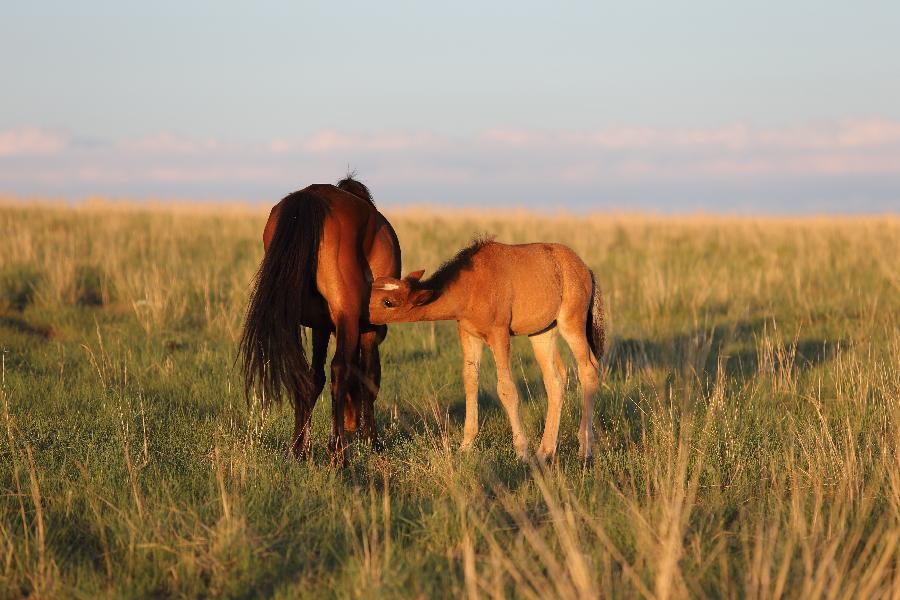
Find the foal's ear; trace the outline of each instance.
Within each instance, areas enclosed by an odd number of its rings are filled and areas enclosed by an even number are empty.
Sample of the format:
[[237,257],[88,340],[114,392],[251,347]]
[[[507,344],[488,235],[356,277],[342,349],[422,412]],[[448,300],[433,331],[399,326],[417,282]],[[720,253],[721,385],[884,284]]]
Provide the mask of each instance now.
[[372,282],[372,290],[379,290],[390,291],[400,289],[400,281],[391,277],[378,277]]
[[425,289],[414,291],[410,296],[410,302],[412,306],[420,306],[426,304],[432,300],[434,294],[433,290]]
[[425,270],[419,270],[408,273],[404,279],[412,281],[419,281],[424,274]]

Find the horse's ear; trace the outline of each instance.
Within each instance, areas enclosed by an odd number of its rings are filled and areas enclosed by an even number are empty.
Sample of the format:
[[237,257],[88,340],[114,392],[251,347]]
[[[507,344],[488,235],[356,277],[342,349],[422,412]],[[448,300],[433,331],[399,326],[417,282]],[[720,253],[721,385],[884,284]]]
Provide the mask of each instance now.
[[432,300],[434,294],[433,290],[425,289],[421,289],[423,290],[418,290],[412,293],[410,297],[410,301],[411,305],[416,306],[420,306],[426,304]]
[[412,281],[419,281],[424,274],[425,270],[419,270],[408,273],[404,279]]
[[379,290],[390,291],[400,289],[400,281],[390,277],[378,277],[372,282],[372,290]]

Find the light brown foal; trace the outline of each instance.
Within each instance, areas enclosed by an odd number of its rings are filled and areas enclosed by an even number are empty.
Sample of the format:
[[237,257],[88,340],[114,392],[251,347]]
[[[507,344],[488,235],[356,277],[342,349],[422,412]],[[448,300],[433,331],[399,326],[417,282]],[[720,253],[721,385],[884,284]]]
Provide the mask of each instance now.
[[540,460],[549,460],[556,451],[565,378],[565,370],[556,341],[559,332],[575,356],[583,395],[582,412],[578,436],[581,457],[591,457],[593,440],[592,421],[594,400],[599,386],[598,361],[602,356],[604,341],[603,316],[600,293],[592,272],[572,250],[564,245],[547,243],[508,245],[486,240],[476,240],[441,267],[428,280],[422,280],[423,271],[412,272],[403,279],[380,277],[373,282],[369,306],[369,320],[375,324],[418,321],[457,320],[464,361],[463,377],[466,396],[466,411],[462,449],[471,449],[478,430],[478,374],[483,341],[489,345],[494,355],[497,373],[497,392],[510,421],[515,451],[521,459],[528,455],[528,444],[519,415],[517,390],[512,378],[510,360],[510,336],[528,335],[543,376],[548,398],[548,407],[543,435],[537,455]]

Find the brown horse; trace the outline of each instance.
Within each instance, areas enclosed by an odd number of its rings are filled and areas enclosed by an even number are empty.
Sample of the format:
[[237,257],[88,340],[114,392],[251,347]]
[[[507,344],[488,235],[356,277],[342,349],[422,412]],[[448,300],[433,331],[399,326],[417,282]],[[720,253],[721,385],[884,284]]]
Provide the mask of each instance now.
[[592,421],[594,400],[599,386],[598,368],[604,345],[604,325],[600,293],[592,272],[570,248],[559,244],[542,243],[507,245],[487,240],[476,240],[437,270],[429,279],[422,281],[423,270],[411,273],[406,278],[380,277],[374,281],[369,306],[369,319],[374,323],[446,320],[457,320],[464,361],[463,375],[466,397],[466,411],[462,449],[471,448],[478,430],[477,401],[479,364],[484,340],[492,348],[497,370],[497,392],[511,423],[514,447],[519,458],[527,456],[528,444],[519,417],[517,392],[511,376],[510,357],[510,335],[528,335],[542,372],[548,398],[548,407],[543,437],[537,454],[540,460],[550,460],[556,451],[565,371],[556,341],[558,332],[565,339],[575,358],[583,394],[582,414],[578,435],[581,457],[591,457],[593,440]]
[[[380,385],[381,368],[378,347],[388,328],[369,324],[366,303],[373,278],[400,275],[400,248],[395,232],[388,222],[376,209],[367,187],[349,176],[336,185],[316,184],[287,196],[273,207],[263,233],[265,254],[255,280],[240,345],[246,392],[250,394],[259,385],[264,402],[278,401],[285,388],[294,403],[295,425],[291,448],[297,458],[308,456],[310,449],[310,422],[314,405],[325,384],[325,359],[331,333],[336,337],[336,349],[331,363],[332,431],[329,446],[333,462],[346,464],[346,434],[360,429],[375,448],[378,444],[373,405]],[[308,363],[301,338],[301,326],[312,328],[312,363]]]

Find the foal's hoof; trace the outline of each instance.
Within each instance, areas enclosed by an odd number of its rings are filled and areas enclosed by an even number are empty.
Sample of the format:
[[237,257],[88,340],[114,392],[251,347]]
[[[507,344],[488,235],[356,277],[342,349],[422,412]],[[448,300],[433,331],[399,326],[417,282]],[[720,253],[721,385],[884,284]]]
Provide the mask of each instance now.
[[582,456],[580,457],[582,464],[582,468],[588,468],[592,467],[594,463],[594,458],[592,454],[587,456]]
[[535,456],[535,461],[539,467],[547,467],[551,465],[555,457],[555,453],[544,452],[538,451]]

